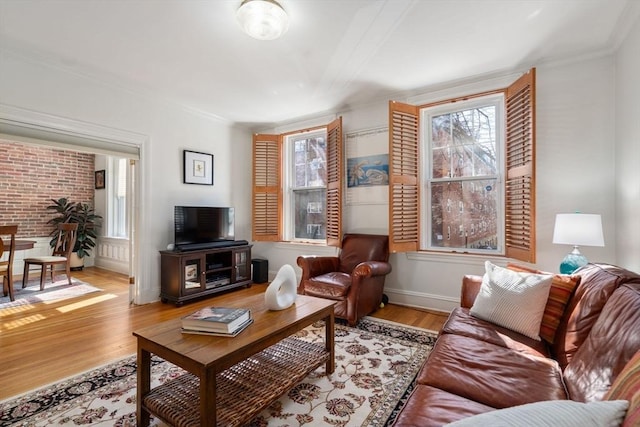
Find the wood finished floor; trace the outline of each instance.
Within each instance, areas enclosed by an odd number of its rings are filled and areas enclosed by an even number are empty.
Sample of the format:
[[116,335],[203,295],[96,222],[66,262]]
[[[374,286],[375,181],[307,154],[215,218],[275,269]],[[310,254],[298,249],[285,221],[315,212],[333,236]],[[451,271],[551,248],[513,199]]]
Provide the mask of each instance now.
[[[35,304],[0,310],[0,401],[136,353],[136,341],[132,334],[135,329],[190,313],[203,306],[210,305],[213,299],[206,299],[176,307],[172,304],[153,303],[144,305],[129,305],[128,276],[93,267],[72,273],[73,277],[103,289],[103,291],[57,302]],[[374,317],[438,331],[447,317],[443,314],[389,304],[373,313]],[[250,287],[233,291],[239,296],[264,292],[267,285],[255,284]]]

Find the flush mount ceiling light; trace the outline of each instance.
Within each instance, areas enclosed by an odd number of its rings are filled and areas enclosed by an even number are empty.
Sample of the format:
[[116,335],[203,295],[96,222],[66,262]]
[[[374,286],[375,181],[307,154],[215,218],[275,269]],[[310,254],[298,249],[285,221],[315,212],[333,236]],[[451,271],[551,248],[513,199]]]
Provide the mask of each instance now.
[[288,28],[288,16],[282,7],[274,0],[243,0],[237,12],[237,19],[243,30],[250,36],[256,39],[263,40],[273,40],[278,38],[284,34]]

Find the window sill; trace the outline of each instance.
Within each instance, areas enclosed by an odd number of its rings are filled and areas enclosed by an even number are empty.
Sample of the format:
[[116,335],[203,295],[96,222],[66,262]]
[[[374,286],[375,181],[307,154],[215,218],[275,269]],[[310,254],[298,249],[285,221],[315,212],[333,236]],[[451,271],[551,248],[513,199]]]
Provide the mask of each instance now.
[[492,254],[493,255],[462,253],[455,253],[447,252],[445,253],[421,251],[419,252],[407,252],[406,255],[407,259],[415,261],[443,263],[484,266],[484,262],[488,260],[497,265],[506,265],[508,259],[504,256]]
[[336,254],[338,249],[334,247],[328,246],[325,244],[306,242],[292,242],[275,242],[275,249],[290,250],[295,250],[299,253],[301,249],[302,250],[313,252],[313,254],[317,254],[326,255],[332,256]]

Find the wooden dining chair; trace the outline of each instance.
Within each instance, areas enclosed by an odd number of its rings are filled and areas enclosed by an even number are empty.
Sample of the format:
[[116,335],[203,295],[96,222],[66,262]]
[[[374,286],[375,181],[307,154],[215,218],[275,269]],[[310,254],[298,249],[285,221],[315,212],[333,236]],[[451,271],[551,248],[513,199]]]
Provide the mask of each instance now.
[[[5,296],[9,295],[10,301],[14,301],[15,297],[14,296],[13,279],[12,268],[15,250],[15,235],[17,234],[18,226],[16,225],[7,225],[5,226],[0,226],[0,257],[8,251],[8,258],[4,261],[0,261],[0,274],[3,278],[3,295]],[[11,236],[6,246],[1,236]]]
[[44,290],[44,282],[46,273],[49,268],[51,269],[51,282],[54,283],[54,272],[55,266],[62,265],[65,267],[67,277],[69,285],[72,285],[70,270],[70,257],[74,247],[77,236],[78,223],[61,223],[58,227],[58,233],[55,245],[51,256],[32,257],[24,259],[23,288],[27,285],[29,269],[31,265],[38,265],[41,267],[40,286],[40,290]]

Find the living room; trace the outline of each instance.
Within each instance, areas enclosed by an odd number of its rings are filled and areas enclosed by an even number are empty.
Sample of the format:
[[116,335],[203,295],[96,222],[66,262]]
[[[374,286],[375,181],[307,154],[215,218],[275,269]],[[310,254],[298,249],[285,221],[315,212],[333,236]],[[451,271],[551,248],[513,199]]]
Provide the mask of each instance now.
[[[136,302],[141,303],[157,300],[159,281],[159,251],[171,243],[173,205],[234,206],[236,211],[236,235],[250,241],[251,231],[251,176],[247,172],[251,159],[251,132],[282,132],[328,122],[327,117],[343,116],[344,132],[387,126],[387,99],[346,109],[339,107],[311,117],[286,116],[274,124],[257,122],[244,126],[166,101],[143,90],[133,92],[112,81],[104,81],[76,72],[61,62],[47,62],[34,57],[35,53],[8,46],[3,51],[1,93],[3,118],[48,122],[74,121],[78,129],[104,135],[127,142],[135,141],[141,145],[139,210],[141,221],[139,243]],[[628,236],[637,234],[637,221],[633,218],[639,202],[631,184],[637,181],[635,138],[636,68],[635,50],[640,25],[635,17],[635,2],[626,2],[619,11],[621,22],[612,28],[608,43],[597,51],[547,62],[528,64],[537,67],[537,123],[536,266],[553,272],[569,248],[551,243],[554,220],[557,213],[578,211],[602,215],[605,239],[604,248],[588,248],[588,258],[618,264],[638,271],[638,242]],[[462,274],[482,272],[482,257],[418,254],[392,254],[393,271],[386,290],[393,300],[446,311],[456,306],[458,297],[458,279]],[[503,87],[528,67],[521,66],[480,76],[476,72],[467,73],[468,77],[443,81],[418,93],[411,91],[397,97],[401,101],[418,104],[429,100]],[[186,185],[181,182],[181,154],[184,149],[214,154],[215,178],[213,187]],[[344,230],[386,233],[388,229],[387,204],[350,206],[345,211]],[[316,248],[283,243],[255,243],[252,256],[268,259],[271,275],[283,264],[295,264],[295,257],[301,252],[315,253]]]
[[[268,97],[259,86],[246,81],[235,81],[237,104],[242,104],[253,116],[253,120],[228,118],[166,97],[165,92],[135,85],[105,71],[93,73],[90,59],[48,56],[16,36],[21,14],[37,21],[46,15],[18,8],[2,20],[3,34],[0,67],[0,120],[68,130],[140,146],[138,265],[133,274],[136,280],[135,303],[142,304],[158,300],[160,281],[160,252],[171,242],[174,205],[234,206],[236,213],[236,236],[251,241],[251,135],[256,132],[281,133],[323,124],[341,115],[345,133],[388,126],[388,101],[392,99],[414,104],[502,88],[533,66],[537,71],[536,183],[536,268],[553,272],[571,247],[551,243],[556,213],[580,211],[602,215],[605,247],[583,247],[587,259],[615,264],[633,271],[640,271],[640,228],[636,214],[640,207],[638,155],[638,109],[640,64],[637,53],[640,42],[640,22],[637,1],[613,2],[617,14],[607,27],[610,31],[596,49],[576,54],[565,44],[565,56],[551,59],[529,52],[485,72],[466,67],[463,74],[451,74],[447,68],[437,81],[405,90],[396,89],[373,100],[357,102],[359,93],[318,110],[300,115],[291,112],[289,105],[276,119],[261,110],[276,110],[273,106],[288,103],[281,97]],[[392,271],[384,289],[392,302],[447,312],[459,305],[461,277],[465,274],[483,274],[486,257],[420,252],[391,254]],[[269,260],[270,278],[285,264],[295,265],[299,254],[334,254],[336,249],[283,242],[253,242],[252,256]],[[348,205],[342,224],[347,232],[388,233],[388,203]],[[182,181],[182,150],[214,154],[214,186],[185,185]],[[273,102],[265,108],[242,100],[243,92],[261,92]],[[597,18],[587,24],[573,23],[586,34],[599,27]],[[183,85],[190,77],[186,72],[184,79],[166,80],[166,85]],[[209,44],[202,55],[214,55],[216,45]],[[138,77],[154,73],[154,67],[142,68]],[[550,35],[544,42],[551,45],[562,42]],[[11,12],[10,2],[3,2],[1,12]],[[375,89],[360,81],[364,92]],[[488,257],[504,265],[504,257]],[[270,55],[284,54],[282,46]],[[251,68],[250,60],[240,64]]]

